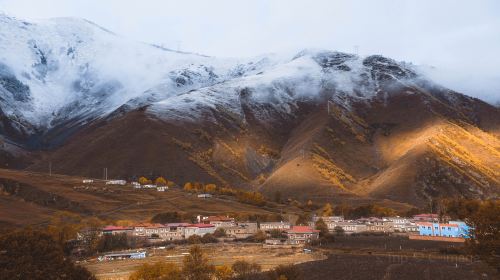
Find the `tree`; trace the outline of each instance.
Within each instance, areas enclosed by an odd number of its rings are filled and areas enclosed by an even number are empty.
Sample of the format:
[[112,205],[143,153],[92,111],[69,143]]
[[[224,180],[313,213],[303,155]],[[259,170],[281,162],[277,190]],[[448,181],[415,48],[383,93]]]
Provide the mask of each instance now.
[[152,181],[145,177],[140,177],[138,181],[138,182],[142,185],[152,184]]
[[166,179],[162,177],[158,177],[157,179],[156,177],[155,184],[158,185],[163,186],[167,185],[167,181]]
[[269,233],[271,237],[272,238],[284,238],[286,237],[283,232],[277,229],[272,229],[272,231],[271,229]]
[[162,212],[164,213],[159,213],[152,217],[151,222],[156,223],[166,224],[169,223],[176,223],[181,222],[181,215],[177,212]]
[[94,280],[95,278],[88,270],[72,263],[69,258],[65,258],[62,248],[51,236],[43,232],[28,230],[14,232],[8,233],[0,237],[0,278],[3,279],[63,279],[61,276],[65,276],[64,279],[86,280]]
[[223,228],[217,228],[214,233],[213,236],[217,237],[218,238],[222,237],[226,237],[226,230]]
[[47,227],[47,233],[51,235],[54,240],[62,244],[70,240],[76,239],[78,233],[83,226],[82,221],[82,217],[77,214],[65,211],[60,211],[55,214],[50,220],[49,224]]
[[334,230],[337,236],[338,235],[344,235],[345,232],[343,228],[339,226],[336,226],[334,229]]
[[189,236],[187,240],[188,243],[191,244],[198,244],[202,243],[202,238],[198,235],[194,234],[194,235]]
[[216,237],[213,236],[215,235],[208,233],[206,233],[206,235],[205,233],[201,239],[201,242],[204,243],[217,243],[218,241]]
[[214,193],[216,191],[217,187],[215,184],[208,184],[204,186],[204,191],[208,193]]
[[267,237],[266,234],[261,230],[259,230],[252,236],[254,241],[257,242],[263,242],[265,241]]
[[478,256],[487,263],[495,267],[499,272],[500,270],[500,201],[487,201],[480,204],[477,211],[470,216],[467,220],[468,225],[471,227],[470,234],[470,238],[467,242],[467,247],[471,253]]
[[276,191],[274,194],[274,201],[277,203],[281,203],[282,201],[282,196],[280,191]]
[[129,248],[128,243],[128,238],[125,232],[121,234],[106,234],[102,236],[97,245],[97,250],[101,252],[111,251],[115,250],[119,250]]
[[328,226],[326,224],[322,218],[320,218],[315,224],[315,228],[320,231],[320,236],[323,237],[324,237],[329,234]]
[[223,265],[215,267],[215,279],[218,280],[228,280],[232,279],[234,273],[230,266]]
[[231,267],[234,272],[235,276],[236,274],[236,279],[253,279],[252,275],[253,276],[261,271],[261,267],[259,264],[255,263],[250,263],[246,261],[242,260],[241,260],[234,262],[232,266]]
[[301,215],[300,213],[296,222],[297,225],[307,225],[311,219],[310,215],[307,213],[302,213]]
[[200,247],[195,245],[190,248],[189,255],[186,256],[183,261],[183,268],[182,272],[186,279],[187,280],[210,280],[214,272],[215,268],[208,263],[208,259],[206,257],[203,253]]
[[303,279],[303,276],[299,268],[293,265],[280,265],[268,272],[269,279],[275,279],[298,280]]
[[322,209],[321,210],[321,215],[324,217],[332,216],[333,214],[333,209],[331,204],[330,203],[326,203]]
[[146,263],[140,266],[135,272],[130,275],[129,280],[183,280],[181,270],[174,264],[162,262],[156,262],[158,263],[150,264]]
[[189,191],[190,192],[194,190],[195,190],[195,189],[192,183],[191,182],[187,182],[187,184],[186,182],[183,189],[186,191]]

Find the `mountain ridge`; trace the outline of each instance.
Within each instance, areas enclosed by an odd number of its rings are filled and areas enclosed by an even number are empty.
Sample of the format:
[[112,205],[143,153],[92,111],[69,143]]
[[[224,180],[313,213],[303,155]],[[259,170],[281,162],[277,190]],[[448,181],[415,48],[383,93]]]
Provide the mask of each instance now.
[[26,167],[30,170],[43,171],[50,160],[56,173],[100,177],[105,166],[113,177],[153,176],[162,175],[179,183],[190,181],[214,182],[246,189],[259,190],[269,195],[279,192],[293,199],[303,200],[312,199],[335,202],[386,201],[422,206],[435,197],[455,195],[476,198],[497,197],[500,189],[500,140],[500,109],[479,100],[442,87],[427,79],[416,66],[378,55],[362,56],[326,50],[304,50],[291,57],[267,56],[248,59],[222,59],[172,51],[127,40],[80,20],[62,19],[34,24],[0,16],[0,21],[10,27],[0,31],[0,135],[8,145],[1,149],[10,159],[0,163],[16,166],[11,144],[26,148],[17,167]]

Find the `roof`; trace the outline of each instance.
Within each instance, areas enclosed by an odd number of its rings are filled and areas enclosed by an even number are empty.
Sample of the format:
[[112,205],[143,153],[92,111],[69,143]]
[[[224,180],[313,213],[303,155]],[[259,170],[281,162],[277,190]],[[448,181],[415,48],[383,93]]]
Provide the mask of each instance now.
[[169,223],[164,226],[171,227],[186,227],[191,225],[188,223]]
[[166,227],[162,224],[156,223],[141,223],[134,225],[135,228],[139,227],[150,228],[159,228]]
[[207,228],[215,227],[215,226],[211,224],[207,224],[199,223],[197,224],[191,224],[187,226],[190,227],[205,228]]
[[440,216],[437,214],[418,214],[413,216],[415,218],[437,218]]
[[105,227],[104,226],[103,230],[111,231],[112,230],[132,230],[132,227],[120,226],[116,226],[110,225]]
[[312,229],[311,227],[307,226],[294,226],[289,230],[286,232],[291,233],[308,233],[321,232],[318,230]]
[[420,226],[429,226],[433,227],[437,226],[442,227],[458,227],[458,225],[456,224],[447,224],[439,223],[423,222],[417,222],[416,224]]
[[123,230],[132,230],[132,228],[131,227],[119,226],[109,225],[105,227],[101,230],[106,231]]

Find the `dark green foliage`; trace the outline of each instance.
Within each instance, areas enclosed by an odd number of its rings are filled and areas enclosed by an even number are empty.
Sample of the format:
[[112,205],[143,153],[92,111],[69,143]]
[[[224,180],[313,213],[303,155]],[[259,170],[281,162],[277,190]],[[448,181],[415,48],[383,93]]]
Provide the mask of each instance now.
[[109,234],[103,235],[98,244],[97,249],[100,252],[112,251],[116,250],[120,250],[129,248],[128,238],[126,234],[124,232],[123,234],[119,234],[113,235]]
[[164,213],[160,213],[155,215],[151,220],[152,223],[158,223],[163,224],[172,223],[176,223],[181,222],[182,218],[180,214],[177,212],[166,212]]
[[84,280],[96,279],[93,275],[84,268],[73,264],[70,260],[65,258],[63,251],[59,244],[52,239],[49,235],[40,232],[28,230],[16,232],[6,234],[0,237],[0,279],[32,279],[49,280],[53,279]]
[[208,233],[202,236],[204,237],[201,238],[201,242],[204,243],[216,243],[218,242],[217,238],[212,234]]

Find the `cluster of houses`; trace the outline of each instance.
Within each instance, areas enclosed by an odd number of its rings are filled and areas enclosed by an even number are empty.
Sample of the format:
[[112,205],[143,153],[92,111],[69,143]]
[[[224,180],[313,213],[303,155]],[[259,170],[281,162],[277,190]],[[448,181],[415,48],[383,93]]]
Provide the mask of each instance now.
[[[373,217],[354,220],[344,220],[342,216],[320,217],[315,216],[309,226],[314,226],[319,219],[323,220],[327,226],[330,232],[342,231],[347,234],[366,232],[399,233],[405,233],[426,236],[453,237],[459,237],[464,238],[468,236],[469,227],[463,221],[450,221],[446,223],[440,223],[438,214],[419,214],[411,218],[401,217],[389,217],[377,218]],[[449,220],[449,217],[441,217],[442,220]]]
[[[194,235],[202,236],[213,233],[220,228],[224,229],[226,239],[244,239],[256,234],[259,230],[267,234],[268,238],[265,242],[264,246],[274,247],[278,246],[301,246],[319,238],[320,231],[314,228],[317,222],[322,218],[331,234],[340,232],[347,234],[366,232],[393,233],[406,233],[411,235],[449,237],[466,237],[469,229],[465,223],[458,221],[451,221],[447,223],[439,223],[437,215],[431,214],[423,214],[408,218],[396,217],[374,218],[363,218],[355,220],[345,220],[340,216],[319,217],[315,215],[307,226],[294,226],[287,222],[282,221],[276,222],[237,222],[232,218],[224,216],[197,216],[197,223],[169,223],[165,224],[153,223],[141,223],[131,226],[107,226],[101,229],[99,234],[106,235],[124,234],[128,236],[148,239],[153,242],[158,241],[171,241],[187,239]],[[277,232],[281,232],[280,237],[276,238],[270,237]]]
[[[136,182],[132,182],[131,184],[134,189],[155,189],[160,192],[164,192],[170,188],[168,186],[164,186],[153,184],[149,184],[141,185],[140,183]],[[123,186],[127,185],[127,181],[125,180],[108,180],[104,183],[107,185]],[[83,184],[93,184],[95,180],[89,179],[85,179],[81,182],[83,182]]]

